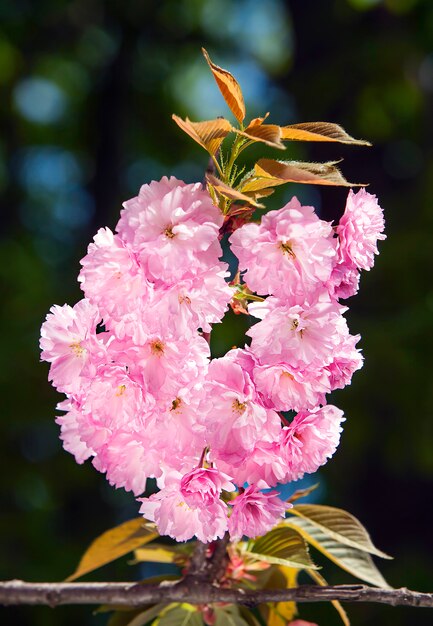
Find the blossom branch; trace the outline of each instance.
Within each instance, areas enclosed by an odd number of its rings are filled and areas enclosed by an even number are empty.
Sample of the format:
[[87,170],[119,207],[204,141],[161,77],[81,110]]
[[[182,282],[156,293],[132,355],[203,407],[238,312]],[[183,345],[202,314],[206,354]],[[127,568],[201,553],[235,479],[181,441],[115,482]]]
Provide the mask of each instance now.
[[395,606],[405,606],[433,608],[433,593],[423,593],[402,588],[398,589],[387,589],[375,588],[364,585],[354,585],[320,586],[304,585],[289,589],[265,590],[254,591],[238,589],[228,589],[220,588],[208,583],[192,584],[188,587],[182,583],[170,585],[146,585],[138,583],[108,583],[104,582],[84,583],[29,583],[18,580],[0,582],[0,605],[47,605],[52,607],[75,604],[104,604],[134,607],[161,602],[187,602],[193,604],[206,604],[212,602],[223,602],[254,606],[266,602],[294,601],[299,602],[319,602],[337,600],[344,602],[367,602],[380,603]]

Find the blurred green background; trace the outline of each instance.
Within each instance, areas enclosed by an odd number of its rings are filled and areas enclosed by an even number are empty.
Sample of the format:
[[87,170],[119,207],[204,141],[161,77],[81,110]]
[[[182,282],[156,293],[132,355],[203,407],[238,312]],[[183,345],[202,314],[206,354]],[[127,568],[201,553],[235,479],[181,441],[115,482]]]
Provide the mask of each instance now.
[[[340,122],[352,135],[372,140],[374,148],[290,144],[286,155],[321,161],[345,156],[343,170],[349,180],[369,183],[385,210],[388,238],[372,272],[363,274],[360,295],[351,301],[348,316],[352,332],[360,332],[366,363],[351,385],[332,399],[347,415],[341,448],[320,474],[320,501],[348,509],[365,523],[377,545],[396,559],[379,565],[391,584],[432,591],[433,368],[432,207],[433,185],[433,2],[429,0],[199,0],[125,1],[79,0],[1,0],[0,7],[0,193],[2,224],[0,270],[2,281],[1,334],[1,408],[2,492],[0,577],[40,581],[61,580],[72,571],[88,542],[107,528],[138,514],[133,496],[111,488],[89,463],[79,466],[62,450],[54,417],[58,395],[47,382],[47,364],[39,364],[38,339],[40,326],[51,304],[75,303],[81,296],[75,278],[89,241],[99,226],[114,227],[122,201],[136,194],[141,184],[170,173],[189,182],[202,179],[206,155],[171,122],[171,112],[196,120],[229,114],[199,50],[203,44],[217,63],[231,70],[243,86],[250,117],[272,111],[271,121],[281,124],[317,120]],[[105,624],[106,616],[92,616],[90,607],[65,607],[54,610],[43,607],[0,609],[0,624],[33,626]],[[349,608],[353,626],[388,624],[412,626],[432,624],[431,611],[356,604]],[[275,198],[279,205],[294,193],[316,206],[324,219],[339,219],[347,191],[293,186]],[[339,623],[337,614],[327,606],[301,605],[301,616],[327,626]],[[99,571],[92,579],[132,579],[141,573],[124,560]],[[236,317],[225,339],[219,332],[214,343],[217,352],[238,342],[243,320]],[[355,582],[330,564],[322,573],[332,582]]]

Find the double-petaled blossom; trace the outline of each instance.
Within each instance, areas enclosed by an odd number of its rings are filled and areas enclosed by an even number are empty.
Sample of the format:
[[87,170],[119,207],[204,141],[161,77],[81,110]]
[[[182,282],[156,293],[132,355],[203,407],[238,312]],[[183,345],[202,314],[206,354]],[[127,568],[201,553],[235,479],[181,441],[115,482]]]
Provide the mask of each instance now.
[[105,325],[111,329],[115,329],[117,324],[121,324],[125,316],[135,316],[142,303],[151,304],[153,300],[153,293],[152,284],[148,281],[135,253],[129,245],[123,242],[119,235],[115,235],[107,228],[101,228],[94,238],[94,242],[89,245],[87,254],[81,261],[82,269],[78,278],[87,299],[98,307]]
[[[161,534],[169,535],[178,541],[185,541],[195,536],[202,542],[209,542],[223,537],[228,527],[227,506],[223,501],[216,497],[209,503],[205,502],[205,497],[202,503],[199,498],[188,503],[183,492],[181,477],[179,473],[172,472],[166,477],[165,484],[158,493],[146,498],[140,498],[141,505],[140,513],[147,519],[155,522]],[[191,494],[187,493],[188,500]]]
[[241,270],[246,270],[244,278],[250,288],[262,295],[269,294],[301,301],[312,294],[330,278],[336,253],[336,242],[331,224],[319,219],[315,213],[313,207],[304,206],[294,197],[286,206],[279,210],[269,212],[263,216],[260,224],[249,223],[238,229],[230,238],[232,251],[238,257]]
[[211,505],[218,500],[222,490],[230,492],[236,489],[235,485],[230,481],[230,477],[214,468],[196,468],[183,476],[181,480],[180,490],[187,504],[193,506],[205,507]]
[[336,229],[339,239],[339,257],[342,262],[349,263],[360,269],[369,270],[374,264],[374,255],[378,254],[377,240],[385,240],[383,211],[379,205],[376,196],[369,193],[362,187],[356,194],[350,189],[345,210]]
[[96,327],[100,319],[98,309],[83,298],[73,308],[67,305],[59,306],[54,304],[41,328],[40,346],[42,359],[50,363],[49,379],[59,391],[70,394],[77,394],[81,389],[81,376],[86,370],[90,374],[95,368],[98,362],[104,361],[105,345],[96,334]]
[[[335,229],[294,198],[282,209],[265,214],[260,224],[246,223],[233,232],[229,240],[250,291],[244,292],[255,301],[247,307],[253,323],[247,333],[252,344],[212,360],[206,337],[214,324],[221,322],[233,295],[219,240],[224,217],[203,186],[165,178],[142,187],[137,197],[125,202],[115,234],[107,228],[100,228],[81,263],[80,281],[85,297],[74,306],[53,306],[41,328],[42,359],[50,363],[49,380],[68,397],[57,408],[64,413],[57,418],[64,447],[81,463],[90,458],[96,470],[105,473],[110,484],[143,495],[148,477],[156,479],[160,492],[141,500],[141,514],[158,525],[159,532],[183,542],[195,536],[206,543],[222,537],[227,530],[233,540],[265,534],[283,517],[288,506],[275,492],[261,492],[315,471],[336,451],[341,433],[342,411],[326,403],[326,394],[350,384],[353,373],[362,366],[358,337],[350,334],[339,299],[353,295],[358,288],[360,270],[372,267],[378,239],[383,239],[383,214],[374,197],[363,190],[349,194],[345,214]],[[280,411],[297,412],[290,424]]]
[[249,309],[253,314],[262,317],[262,321],[254,325],[246,334],[252,338],[251,350],[262,364],[277,364],[286,363],[290,366],[305,371],[315,372],[331,363],[335,347],[340,343],[342,334],[346,331],[346,323],[342,314],[347,309],[330,297],[327,292],[323,291],[314,300],[306,301],[302,304],[291,305],[282,300],[274,298],[268,298],[265,303],[261,303],[257,307],[253,304]]
[[269,531],[279,520],[285,516],[285,511],[292,506],[281,500],[278,496],[277,492],[272,491],[267,493],[263,493],[254,485],[250,485],[231,502],[232,511],[228,521],[228,529],[232,540],[239,540],[245,535],[251,537],[262,535]]
[[221,255],[221,249],[218,239],[219,229],[223,223],[223,216],[201,184],[186,184],[172,177],[168,180],[165,176],[161,181],[142,186],[138,196],[126,202],[116,229],[123,241],[129,243],[136,253],[149,278],[158,286],[163,284],[174,284],[179,280],[216,266]]
[[[246,355],[236,349],[222,358],[211,361],[205,383],[205,393],[200,412],[200,419],[206,426],[208,446],[210,446],[212,459],[219,459],[231,465],[237,466],[244,462],[247,456],[254,448],[256,442],[260,440],[271,441],[280,430],[280,419],[275,411],[264,405],[247,370],[241,364]],[[241,353],[241,358],[237,355]]]
[[287,481],[300,479],[305,473],[313,473],[333,455],[339,443],[340,435],[342,431],[341,424],[344,420],[342,411],[333,405],[328,405],[309,411],[303,411],[297,414],[289,426],[283,429],[281,433],[281,453],[287,464]]

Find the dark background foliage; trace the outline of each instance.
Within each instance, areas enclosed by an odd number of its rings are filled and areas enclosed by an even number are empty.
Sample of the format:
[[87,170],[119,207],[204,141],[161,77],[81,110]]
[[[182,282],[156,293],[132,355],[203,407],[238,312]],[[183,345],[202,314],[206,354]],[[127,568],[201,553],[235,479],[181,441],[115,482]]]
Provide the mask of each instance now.
[[[287,153],[312,160],[345,157],[344,171],[348,179],[368,183],[385,209],[388,236],[374,270],[363,275],[360,295],[350,302],[349,321],[353,332],[360,332],[366,363],[351,385],[333,398],[348,416],[341,446],[334,458],[320,473],[319,501],[349,509],[365,523],[378,546],[396,558],[380,565],[391,585],[433,590],[431,513],[433,462],[431,361],[433,298],[432,286],[433,68],[433,3],[429,0],[248,0],[126,1],[78,0],[0,1],[0,187],[3,231],[0,252],[2,286],[1,329],[1,444],[3,467],[0,477],[2,492],[0,578],[59,581],[71,572],[87,543],[104,530],[138,513],[133,496],[111,488],[89,463],[79,467],[61,447],[54,418],[57,395],[47,382],[48,367],[40,364],[37,344],[40,325],[51,304],[75,303],[81,296],[75,279],[88,242],[100,225],[114,227],[122,200],[137,194],[140,184],[170,173],[190,182],[201,179],[207,158],[171,121],[172,111],[196,120],[228,113],[199,51],[204,44],[219,64],[232,70],[243,85],[251,117],[271,109],[275,123],[317,120],[339,121],[352,134],[375,142],[371,149],[329,145],[291,145]],[[89,607],[1,609],[1,624],[41,626],[106,623],[106,616],[91,616]],[[430,611],[361,605],[351,607],[352,624],[430,625]],[[304,202],[314,203],[326,219],[338,218],[344,206],[346,190],[288,189],[277,199],[281,202],[296,192]],[[141,573],[124,560],[98,572],[92,579],[132,579]],[[301,605],[302,615],[326,626],[339,623],[329,607]],[[240,319],[232,320],[231,337],[216,336],[213,347],[218,352],[239,341]],[[333,582],[352,582],[349,576],[330,565],[322,572]]]

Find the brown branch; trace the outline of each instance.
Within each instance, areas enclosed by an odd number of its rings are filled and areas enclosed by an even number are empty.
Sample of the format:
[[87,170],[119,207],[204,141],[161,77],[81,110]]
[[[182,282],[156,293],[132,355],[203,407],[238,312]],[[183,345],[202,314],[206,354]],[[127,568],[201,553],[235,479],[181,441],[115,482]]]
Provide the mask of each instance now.
[[193,604],[205,604],[211,602],[223,602],[254,606],[266,602],[294,601],[298,602],[319,602],[337,600],[344,602],[370,602],[386,604],[394,606],[433,607],[433,594],[411,591],[405,588],[397,589],[382,589],[359,585],[320,586],[304,585],[292,589],[262,590],[255,591],[236,589],[224,589],[208,583],[192,584],[176,584],[148,585],[137,583],[28,583],[17,580],[0,582],[0,605],[48,605],[52,607],[70,604],[104,604],[134,607],[161,602],[187,602]]
[[206,544],[198,541],[194,552],[186,575],[183,580],[178,583],[178,586],[188,590],[195,585],[212,584],[217,584],[225,572],[228,558],[227,549],[230,539],[227,532],[222,539]]

